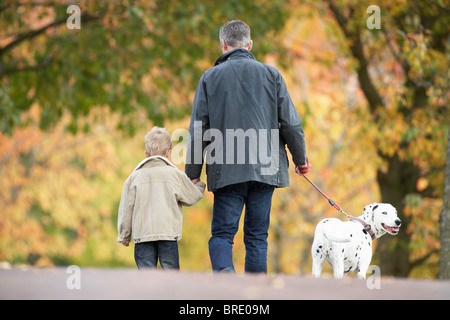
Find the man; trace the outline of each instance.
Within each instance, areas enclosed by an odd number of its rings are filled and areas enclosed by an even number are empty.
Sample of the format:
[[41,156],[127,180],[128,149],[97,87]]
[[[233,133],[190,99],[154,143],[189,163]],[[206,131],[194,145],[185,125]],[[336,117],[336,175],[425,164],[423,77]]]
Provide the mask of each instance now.
[[209,250],[213,271],[235,271],[232,259],[232,248],[234,237],[238,229],[240,217],[245,203],[244,242],[246,250],[245,265],[245,272],[267,272],[267,242],[272,195],[275,187],[284,187],[289,186],[288,161],[285,149],[285,143],[291,152],[297,173],[306,174],[310,167],[306,155],[304,136],[301,120],[292,102],[281,74],[273,67],[258,62],[250,52],[253,44],[248,25],[238,19],[228,22],[221,27],[219,36],[223,55],[218,58],[214,67],[206,71],[202,76],[196,89],[189,132],[187,157],[185,172],[194,183],[199,179],[206,152],[206,167],[208,190],[214,193],[213,215],[211,229],[212,236],[209,241]]

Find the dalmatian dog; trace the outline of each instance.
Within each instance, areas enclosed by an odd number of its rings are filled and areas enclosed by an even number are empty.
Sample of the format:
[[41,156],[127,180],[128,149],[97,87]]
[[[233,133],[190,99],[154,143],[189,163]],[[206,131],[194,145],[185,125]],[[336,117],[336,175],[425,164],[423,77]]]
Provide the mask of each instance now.
[[387,233],[394,235],[398,234],[401,221],[397,215],[397,211],[392,205],[383,203],[374,203],[365,207],[362,215],[349,221],[344,222],[338,219],[332,218],[323,219],[316,226],[314,239],[311,251],[313,259],[312,273],[314,277],[319,278],[322,270],[323,264],[325,260],[333,267],[334,278],[341,279],[346,273],[357,271],[357,277],[364,280],[372,258],[372,240],[380,237]]

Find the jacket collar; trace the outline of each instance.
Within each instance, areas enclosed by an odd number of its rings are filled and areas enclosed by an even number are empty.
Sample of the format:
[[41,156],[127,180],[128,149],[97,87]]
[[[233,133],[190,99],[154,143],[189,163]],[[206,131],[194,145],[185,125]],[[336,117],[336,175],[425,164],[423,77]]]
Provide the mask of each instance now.
[[162,160],[167,163],[167,165],[171,166],[175,168],[177,167],[173,164],[166,158],[162,156],[156,155],[158,156],[153,156],[146,158],[140,162],[136,168],[135,168],[133,172],[139,169],[144,166],[144,164],[148,162],[153,160],[158,159]]
[[227,60],[231,60],[237,58],[249,58],[255,60],[256,60],[252,54],[251,52],[246,49],[241,48],[237,48],[224,54],[217,59],[214,65],[215,66],[227,61]]

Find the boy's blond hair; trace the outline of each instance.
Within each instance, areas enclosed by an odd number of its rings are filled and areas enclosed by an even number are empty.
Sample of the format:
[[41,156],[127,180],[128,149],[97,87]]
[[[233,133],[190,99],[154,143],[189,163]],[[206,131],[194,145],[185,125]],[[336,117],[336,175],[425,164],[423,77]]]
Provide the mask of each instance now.
[[157,155],[164,156],[167,152],[167,151],[172,149],[172,141],[171,137],[165,128],[155,126],[146,134],[145,139],[145,150],[148,156],[153,156]]

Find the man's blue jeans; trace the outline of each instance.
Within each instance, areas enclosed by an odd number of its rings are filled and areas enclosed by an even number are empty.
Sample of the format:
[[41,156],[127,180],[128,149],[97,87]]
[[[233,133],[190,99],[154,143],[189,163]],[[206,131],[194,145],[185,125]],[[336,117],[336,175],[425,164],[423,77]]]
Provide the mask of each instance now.
[[135,261],[137,265],[138,269],[153,268],[157,267],[158,258],[159,258],[160,264],[163,269],[179,269],[179,260],[178,245],[176,240],[172,241],[162,241],[157,241],[143,242],[135,244]]
[[244,242],[246,250],[245,267],[245,272],[262,272],[267,273],[267,240],[270,221],[270,213],[272,197],[274,191],[274,187],[260,182],[250,181],[231,185],[220,189],[214,192],[214,198],[213,215],[211,229],[212,236],[209,241],[209,250],[213,271],[221,271],[226,270],[235,271],[232,259],[232,249],[235,235],[238,231],[239,223],[243,208],[245,203],[244,234]]

